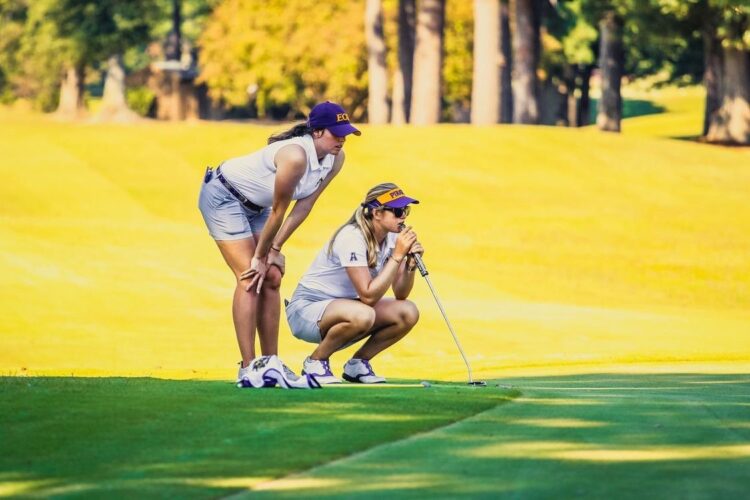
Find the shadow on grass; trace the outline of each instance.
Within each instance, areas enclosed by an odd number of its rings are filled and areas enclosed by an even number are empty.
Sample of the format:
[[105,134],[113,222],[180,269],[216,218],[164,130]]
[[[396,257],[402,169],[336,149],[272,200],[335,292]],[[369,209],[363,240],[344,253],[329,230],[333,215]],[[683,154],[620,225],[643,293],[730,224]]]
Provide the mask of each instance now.
[[[666,108],[651,101],[634,99],[623,99],[622,119],[657,114],[665,112]],[[590,103],[589,122],[590,124],[596,123],[596,118],[598,106],[598,99],[591,99]]]
[[364,390],[350,389],[311,391],[241,390],[228,383],[127,378],[0,378],[0,495],[75,496],[117,496],[201,498],[221,496],[367,449],[385,442],[395,441],[454,422],[507,401],[508,390],[472,391],[457,385],[428,391],[420,387]]
[[398,498],[421,497],[554,498],[745,498],[750,470],[750,374],[736,375],[607,375],[531,378],[507,380],[521,391],[521,396],[458,424],[416,438],[375,448],[367,453],[296,476],[258,486],[251,496],[345,498],[358,495]]

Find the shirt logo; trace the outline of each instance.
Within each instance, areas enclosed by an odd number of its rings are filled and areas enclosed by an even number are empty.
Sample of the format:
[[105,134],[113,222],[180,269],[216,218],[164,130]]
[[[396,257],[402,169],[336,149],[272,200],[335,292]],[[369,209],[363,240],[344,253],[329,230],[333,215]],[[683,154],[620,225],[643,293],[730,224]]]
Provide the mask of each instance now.
[[350,262],[353,262],[358,261],[357,257],[355,252],[352,252],[350,256]]
[[336,120],[337,122],[348,121],[349,119],[348,114],[346,113],[339,113],[338,115],[337,113]]

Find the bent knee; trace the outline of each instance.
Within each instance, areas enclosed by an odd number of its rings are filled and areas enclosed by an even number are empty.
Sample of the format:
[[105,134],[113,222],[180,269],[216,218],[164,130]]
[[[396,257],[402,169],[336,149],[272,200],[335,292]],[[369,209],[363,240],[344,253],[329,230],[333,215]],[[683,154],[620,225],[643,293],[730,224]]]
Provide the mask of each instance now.
[[282,277],[281,271],[275,266],[270,266],[267,271],[265,277],[263,284],[263,288],[275,289],[279,288],[281,283]]
[[416,305],[412,302],[408,300],[404,300],[400,305],[399,316],[402,322],[406,325],[410,327],[415,325],[419,319],[419,311]]
[[360,331],[368,331],[373,327],[376,317],[376,313],[373,307],[362,304],[361,307],[356,308],[352,313],[349,319],[352,324]]

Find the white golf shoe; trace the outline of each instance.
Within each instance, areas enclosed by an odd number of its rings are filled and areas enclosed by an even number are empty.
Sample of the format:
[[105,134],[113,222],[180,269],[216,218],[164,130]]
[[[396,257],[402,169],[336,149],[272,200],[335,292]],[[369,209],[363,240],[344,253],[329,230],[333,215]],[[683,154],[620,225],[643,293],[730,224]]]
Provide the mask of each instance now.
[[246,388],[264,388],[275,387],[277,383],[276,377],[269,376],[269,370],[280,364],[276,356],[262,356],[254,359],[245,369],[241,367],[238,376],[237,387]]
[[334,376],[330,369],[329,360],[314,360],[309,357],[307,357],[303,363],[302,375],[312,375],[319,384],[332,384],[341,383],[341,380]]
[[375,374],[368,360],[353,358],[352,357],[344,366],[343,378],[348,381],[354,383],[372,384],[381,383],[385,383],[386,379]]
[[314,376],[299,377],[295,374],[275,355],[262,356],[253,360],[247,368],[241,370],[245,370],[237,384],[238,387],[249,388],[266,388],[275,387],[277,384],[284,389],[307,389],[320,388],[320,384],[316,381]]
[[321,388],[321,386],[314,375],[309,374],[305,374],[301,376],[296,375],[290,368],[279,359],[282,368],[280,372],[275,371],[274,374],[280,387],[287,389],[312,389]]

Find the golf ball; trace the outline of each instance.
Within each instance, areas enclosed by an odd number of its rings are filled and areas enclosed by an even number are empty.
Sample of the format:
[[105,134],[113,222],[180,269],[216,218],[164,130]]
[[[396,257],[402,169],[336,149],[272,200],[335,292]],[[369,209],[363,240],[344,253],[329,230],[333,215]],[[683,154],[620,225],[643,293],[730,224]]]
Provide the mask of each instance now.
[[424,387],[431,387],[431,384],[427,381],[422,381],[421,384]]

